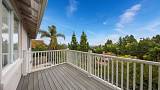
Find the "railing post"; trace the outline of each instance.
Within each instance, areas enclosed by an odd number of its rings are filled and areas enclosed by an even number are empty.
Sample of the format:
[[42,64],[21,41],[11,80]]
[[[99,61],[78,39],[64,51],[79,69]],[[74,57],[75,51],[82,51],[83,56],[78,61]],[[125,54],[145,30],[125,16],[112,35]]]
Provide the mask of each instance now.
[[23,69],[22,67],[22,73],[24,76],[27,75],[26,69],[27,71],[26,66],[27,68],[27,51],[25,50],[23,50],[23,59],[22,57],[23,61],[22,65]]
[[28,73],[30,73],[32,69],[33,64],[32,66],[33,61],[32,58],[33,57],[32,53],[31,48],[29,48],[28,55]]
[[31,72],[32,67],[31,56],[31,49],[27,50],[29,51],[25,50],[23,52],[23,64],[22,67],[23,65],[22,73],[24,76]]
[[89,73],[89,77],[90,76],[92,72],[91,73],[92,69],[92,64],[91,55],[92,51],[90,50],[89,49],[87,56],[87,60],[88,64],[87,62],[88,69],[87,67]]
[[68,55],[70,55],[69,52],[69,48],[66,49],[66,55],[67,53],[66,57],[67,55],[66,62],[69,63],[70,56]]

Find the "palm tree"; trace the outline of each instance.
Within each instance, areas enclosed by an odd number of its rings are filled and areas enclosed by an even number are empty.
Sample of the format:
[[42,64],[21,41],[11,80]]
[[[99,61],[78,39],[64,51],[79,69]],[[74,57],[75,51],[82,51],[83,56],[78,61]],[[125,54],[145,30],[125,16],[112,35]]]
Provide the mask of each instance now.
[[57,26],[52,25],[50,26],[48,26],[48,31],[44,31],[42,30],[40,31],[41,35],[41,38],[45,37],[50,38],[50,43],[48,49],[52,50],[53,48],[53,50],[57,49],[58,42],[57,41],[57,37],[61,37],[65,39],[65,38],[64,34],[58,33],[57,34],[56,27]]

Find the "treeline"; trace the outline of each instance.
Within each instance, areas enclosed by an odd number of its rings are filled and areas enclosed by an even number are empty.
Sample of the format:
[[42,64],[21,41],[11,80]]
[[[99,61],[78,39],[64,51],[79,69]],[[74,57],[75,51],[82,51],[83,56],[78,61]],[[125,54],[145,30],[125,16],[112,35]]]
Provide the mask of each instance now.
[[78,43],[76,37],[75,33],[73,33],[71,43],[68,44],[69,49],[73,50],[88,51],[90,48],[93,52],[97,53],[102,54],[100,53],[106,52],[104,53],[120,56],[134,58],[149,60],[154,61],[160,61],[160,35],[157,35],[151,38],[141,38],[139,41],[135,39],[136,38],[132,35],[127,35],[124,37],[120,37],[118,41],[119,42],[113,43],[113,41],[111,40],[107,40],[105,44],[106,45],[101,45],[97,46],[89,47],[89,43],[87,41],[87,37],[85,33],[86,32],[82,32],[80,43]]
[[80,40],[80,43],[77,42],[79,41],[77,41],[75,33],[73,33],[71,42],[68,44],[68,48],[71,50],[78,50],[86,52],[90,49],[89,44],[87,40],[87,36],[85,32],[82,32]]

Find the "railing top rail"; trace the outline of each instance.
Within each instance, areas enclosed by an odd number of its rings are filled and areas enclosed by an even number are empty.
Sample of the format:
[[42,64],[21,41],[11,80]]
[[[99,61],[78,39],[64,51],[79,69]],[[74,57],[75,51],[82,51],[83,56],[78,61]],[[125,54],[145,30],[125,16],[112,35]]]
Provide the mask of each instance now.
[[74,50],[70,50],[68,51],[75,52],[88,54],[89,52],[78,51]]
[[102,54],[90,53],[93,55],[100,56],[108,58],[116,59],[117,60],[129,62],[140,63],[144,64],[153,65],[160,66],[160,62],[149,61],[145,60],[138,59],[126,58],[114,56],[110,55],[106,55]]
[[32,51],[32,53],[44,52],[48,52],[57,51],[66,51],[66,49],[61,49],[63,50],[51,50],[39,51]]

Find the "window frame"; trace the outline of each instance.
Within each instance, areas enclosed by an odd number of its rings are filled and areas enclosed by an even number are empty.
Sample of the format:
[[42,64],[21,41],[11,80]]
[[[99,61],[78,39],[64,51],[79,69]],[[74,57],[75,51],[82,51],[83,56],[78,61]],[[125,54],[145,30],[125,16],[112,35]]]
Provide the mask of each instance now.
[[[21,31],[20,33],[21,29],[20,31],[21,27],[21,24],[20,19],[17,14],[15,10],[10,8],[13,8],[11,4],[8,0],[2,0],[2,2],[0,2],[1,6],[4,5],[6,8],[7,9],[9,10],[9,26],[8,24],[9,28],[8,30],[9,37],[9,41],[8,50],[9,48],[8,53],[8,60],[6,65],[4,66],[3,67],[2,59],[3,59],[1,55],[0,58],[2,58],[0,64],[1,64],[1,68],[2,70],[12,64],[18,59],[19,59],[21,55],[20,52],[21,54],[21,49],[20,45],[21,41],[20,35]],[[14,57],[13,59],[14,55],[14,45],[13,41],[14,27],[14,19],[15,17],[18,21],[18,56],[14,61]],[[0,44],[1,42],[1,49],[0,53],[2,54],[2,40],[1,40]],[[2,39],[2,32],[0,32],[0,38]],[[1,24],[2,26],[2,19],[0,19]],[[2,18],[2,15],[1,16]]]
[[[3,66],[3,62],[2,62],[2,69],[6,67],[11,64],[12,59],[11,59],[11,22],[12,20],[11,20],[11,9],[10,9],[10,6],[8,5],[7,1],[4,0],[4,1],[2,1],[2,6],[4,6],[8,10],[9,13],[9,16],[8,17],[9,20],[8,20],[8,26],[9,28],[8,28],[8,38],[9,38],[9,43],[8,43],[8,53],[7,53],[7,57],[8,59],[7,59],[8,61],[7,61],[7,64],[5,66]],[[3,59],[3,53],[2,53],[2,59]],[[2,33],[1,33],[1,36],[2,36]],[[4,48],[2,47],[2,48]],[[2,21],[2,20],[1,20]],[[3,43],[2,43],[3,44]],[[3,51],[3,50],[2,50]],[[2,61],[3,61],[3,60]]]
[[[18,54],[17,52],[18,57],[16,59],[20,58],[20,53],[19,55],[20,51],[20,20],[16,14],[14,11],[13,16],[13,27],[11,31],[12,31],[11,35],[12,33],[12,38],[13,36],[14,34],[14,26],[15,24],[14,23],[15,17],[18,22],[18,33],[17,31],[18,37]],[[12,52],[12,56],[11,56],[13,59],[12,58],[13,62],[17,60],[14,60],[13,56],[14,58],[14,44],[13,39],[15,38],[13,38],[12,39],[12,44],[11,42],[12,49],[11,47],[12,51],[11,54]]]

